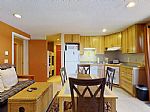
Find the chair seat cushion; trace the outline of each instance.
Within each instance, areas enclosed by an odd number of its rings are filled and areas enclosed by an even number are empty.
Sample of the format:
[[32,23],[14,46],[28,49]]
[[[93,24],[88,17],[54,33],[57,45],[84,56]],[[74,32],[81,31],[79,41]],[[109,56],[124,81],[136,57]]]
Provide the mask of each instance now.
[[21,81],[16,84],[16,85],[11,88],[9,89],[11,90],[5,90],[4,92],[0,93],[0,103],[4,102],[6,100],[10,97],[14,95],[25,88],[34,83],[34,80],[30,80],[26,81]]

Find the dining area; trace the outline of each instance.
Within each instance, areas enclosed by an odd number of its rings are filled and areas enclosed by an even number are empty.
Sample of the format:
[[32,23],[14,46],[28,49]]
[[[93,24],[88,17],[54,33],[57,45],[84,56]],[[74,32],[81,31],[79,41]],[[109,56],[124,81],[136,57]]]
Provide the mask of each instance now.
[[115,112],[117,111],[116,104],[118,98],[112,90],[113,85],[113,81],[115,70],[111,68],[108,67],[106,72],[105,74],[107,75],[102,75],[105,77],[96,77],[95,75],[91,74],[90,73],[90,66],[85,64],[86,65],[81,64],[83,65],[78,64],[77,67],[77,74],[74,75],[74,77],[68,77],[67,74],[65,67],[63,67],[60,69],[61,77],[61,82],[62,86],[57,96],[59,104],[59,112]]

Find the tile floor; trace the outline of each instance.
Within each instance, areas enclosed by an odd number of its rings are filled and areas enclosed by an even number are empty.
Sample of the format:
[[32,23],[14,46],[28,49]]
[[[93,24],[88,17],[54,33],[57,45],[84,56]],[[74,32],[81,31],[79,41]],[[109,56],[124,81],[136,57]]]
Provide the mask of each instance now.
[[[142,101],[138,100],[138,99],[133,97],[123,90],[119,88],[115,88],[114,86],[113,91],[118,97],[117,104],[117,112],[150,112],[150,106],[149,106]],[[53,87],[53,94],[56,94],[57,91],[61,89],[61,80],[60,76],[55,76],[51,77],[48,81],[49,82],[53,82],[54,86]]]

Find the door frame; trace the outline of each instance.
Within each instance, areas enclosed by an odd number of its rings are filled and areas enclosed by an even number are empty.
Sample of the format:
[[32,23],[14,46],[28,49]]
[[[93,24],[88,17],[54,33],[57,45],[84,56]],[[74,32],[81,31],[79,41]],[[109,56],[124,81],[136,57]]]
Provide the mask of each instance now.
[[23,63],[24,61],[23,66],[23,74],[28,74],[29,73],[28,68],[29,68],[28,55],[28,40],[30,40],[30,38],[24,36],[14,32],[12,32],[12,64],[14,64],[14,40],[15,36],[19,38],[23,39]]

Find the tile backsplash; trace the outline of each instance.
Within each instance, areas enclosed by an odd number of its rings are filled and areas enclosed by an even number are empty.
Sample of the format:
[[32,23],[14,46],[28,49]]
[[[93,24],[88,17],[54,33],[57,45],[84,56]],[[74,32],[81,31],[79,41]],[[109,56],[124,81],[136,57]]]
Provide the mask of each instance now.
[[121,54],[120,52],[119,57],[120,61],[123,62],[132,62],[144,64],[145,62],[145,58],[144,53],[132,54]]
[[144,58],[144,53],[132,54],[122,54],[121,51],[113,51],[105,52],[105,54],[95,54],[95,50],[85,50],[83,55],[80,55],[80,61],[83,62],[97,62],[98,58],[99,58],[100,63],[102,60],[103,62],[106,57],[107,59],[108,57],[109,61],[114,59],[118,59],[122,62],[131,62],[144,64],[145,62],[144,63],[145,59],[144,61],[145,56]]
[[83,62],[95,62],[97,58],[97,56],[95,54],[95,50],[93,49],[86,49],[85,48],[84,53],[83,55],[80,55],[80,61]]

